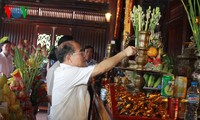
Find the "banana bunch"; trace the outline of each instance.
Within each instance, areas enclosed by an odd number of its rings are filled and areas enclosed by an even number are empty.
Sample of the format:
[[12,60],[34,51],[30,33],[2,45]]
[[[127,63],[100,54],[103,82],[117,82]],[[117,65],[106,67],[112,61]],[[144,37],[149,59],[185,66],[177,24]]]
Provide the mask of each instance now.
[[158,88],[159,84],[160,86],[162,81],[162,76],[155,76],[154,74],[150,74],[146,73],[143,75],[143,77],[145,81],[145,87],[156,88]]

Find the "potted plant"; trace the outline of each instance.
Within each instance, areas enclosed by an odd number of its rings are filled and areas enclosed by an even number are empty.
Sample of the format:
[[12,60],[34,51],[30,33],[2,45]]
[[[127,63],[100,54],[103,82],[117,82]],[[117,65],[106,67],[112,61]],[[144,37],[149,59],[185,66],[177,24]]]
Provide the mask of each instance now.
[[[138,53],[137,51],[137,55],[135,59],[138,67],[136,68],[139,69],[144,69],[145,65],[148,63],[148,59],[149,57],[147,54],[148,53],[147,50],[149,51],[153,51],[152,50],[148,48],[155,46],[153,49],[157,51],[153,53],[157,53],[159,47],[160,48],[162,49],[161,45],[158,45],[161,43],[159,37],[160,34],[156,34],[155,31],[156,26],[159,24],[159,21],[161,17],[160,7],[156,7],[152,9],[150,5],[146,12],[147,13],[144,13],[141,6],[139,4],[138,7],[134,6],[130,16],[131,16],[131,19],[133,27],[135,34],[135,47],[137,47]],[[155,58],[157,55],[158,54],[154,54],[154,56],[150,56],[150,57]],[[158,36],[157,38],[155,37]],[[155,43],[157,44],[154,44]],[[160,57],[159,58],[160,60]]]
[[198,0],[188,0],[188,4],[185,3],[184,0],[181,0],[182,3],[187,14],[188,19],[193,35],[194,39],[197,49],[198,54],[200,54],[200,27],[199,23],[200,11],[200,1]]
[[151,9],[151,5],[146,11],[146,15],[143,11],[141,6],[139,4],[138,7],[134,6],[133,5],[133,9],[131,13],[132,14],[130,14],[133,27],[135,34],[135,47],[138,47],[139,45],[139,33],[143,31],[150,32],[151,32],[152,36],[154,33],[154,31],[156,27],[159,23],[159,21],[161,17],[161,15],[160,8],[158,7]]

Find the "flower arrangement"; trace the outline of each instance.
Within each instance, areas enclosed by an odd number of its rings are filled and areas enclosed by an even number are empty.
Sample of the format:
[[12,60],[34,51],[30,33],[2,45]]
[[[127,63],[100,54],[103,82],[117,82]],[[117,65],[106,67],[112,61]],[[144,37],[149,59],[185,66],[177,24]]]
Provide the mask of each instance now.
[[[17,46],[14,46],[14,53],[13,62],[16,68],[14,72],[10,74],[13,77],[9,78],[9,79],[6,85],[10,85],[6,88],[4,88],[4,91],[10,91],[14,94],[17,102],[13,103],[11,107],[14,107],[10,110],[14,110],[15,113],[14,116],[12,111],[10,111],[10,114],[12,114],[12,118],[10,119],[22,119],[17,117],[22,117],[30,119],[34,119],[33,110],[33,106],[37,106],[41,101],[46,99],[46,95],[45,85],[41,78],[39,77],[41,73],[41,66],[46,57],[44,56],[46,56],[48,52],[44,48],[39,45],[36,47],[33,46],[31,52],[31,48],[27,40],[25,40],[20,42]],[[14,98],[10,98],[10,101],[14,100]],[[20,110],[19,108],[21,108],[21,112]]]
[[[32,89],[32,86],[34,82],[38,76],[41,76],[41,67],[43,64],[46,58],[48,52],[47,51],[43,46],[42,48],[40,44],[36,47],[33,46],[31,51],[31,48],[28,43],[27,40],[23,40],[25,41],[19,43],[18,45],[14,47],[14,54],[13,61],[16,68],[16,69],[11,75],[13,76],[10,81],[10,86],[11,90],[17,90],[20,92],[19,95],[20,98],[26,97],[30,95],[29,93],[35,92],[33,91],[36,89]],[[37,81],[39,81],[38,79]]]
[[145,64],[145,69],[150,70],[160,71],[169,72],[171,73],[173,70],[173,62],[171,58],[165,52],[164,54],[163,48],[164,46],[162,42],[161,36],[161,32],[159,31],[155,31],[156,28],[159,23],[161,16],[160,8],[158,7],[156,7],[152,9],[150,5],[145,14],[141,7],[139,4],[136,8],[136,6],[133,6],[133,9],[130,16],[131,16],[131,19],[133,27],[135,34],[135,46],[137,47],[141,46],[139,44],[139,32],[142,31],[147,31],[151,33],[151,34],[149,37],[149,39],[147,47],[147,56],[148,58],[146,66]]
[[136,48],[138,46],[139,32],[140,31],[151,31],[149,32],[154,33],[154,31],[156,27],[159,23],[160,17],[161,19],[161,14],[160,9],[161,8],[157,7],[152,10],[151,11],[151,6],[146,10],[146,14],[144,14],[144,13],[141,6],[139,4],[138,7],[134,6],[133,5],[133,9],[130,15],[134,30],[136,39],[135,40],[135,44]]
[[[22,81],[25,85],[25,91],[26,93],[30,92],[30,90],[32,86],[32,84],[36,76],[38,76],[40,73],[40,69],[43,62],[45,58],[44,55],[45,57],[44,53],[40,47],[37,48],[32,51],[32,53],[30,53],[30,50],[29,48],[24,47],[20,45],[21,43],[16,47],[14,49],[15,52],[14,57],[14,63],[15,67],[19,70],[21,77],[20,79],[24,81]],[[23,43],[26,44],[26,42]],[[28,48],[29,50],[27,50]]]
[[188,19],[193,35],[197,48],[197,50],[200,54],[200,27],[199,23],[198,19],[199,21],[199,16],[197,15],[200,15],[200,1],[198,0],[188,0],[188,5],[190,6],[186,6],[185,2],[182,0],[181,1],[187,14]]

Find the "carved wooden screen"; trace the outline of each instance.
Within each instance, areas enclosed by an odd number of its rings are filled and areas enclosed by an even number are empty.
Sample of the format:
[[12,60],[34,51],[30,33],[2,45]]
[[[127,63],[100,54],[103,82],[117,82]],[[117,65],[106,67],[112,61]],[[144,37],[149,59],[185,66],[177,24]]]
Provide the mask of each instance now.
[[49,50],[51,46],[51,42],[52,38],[53,28],[52,30],[49,26],[45,26],[37,25],[36,28],[35,37],[36,41],[34,41],[34,44],[38,44],[36,45],[40,44],[42,46],[40,47],[47,46],[45,47]]
[[[94,47],[95,54],[94,55],[94,59],[98,60],[96,61],[101,61],[104,57],[105,56],[106,44],[107,44],[106,37],[106,30],[104,29],[100,29],[89,27],[78,26],[74,27],[67,26],[63,27],[59,26],[45,26],[39,25],[37,31],[37,35],[39,35],[44,36],[40,38],[42,42],[46,41],[48,43],[45,45],[49,45],[50,43],[50,46],[47,46],[47,49],[54,45],[57,46],[57,43],[61,36],[62,37],[64,35],[72,35],[76,41],[78,41],[81,45],[83,49],[86,45],[90,45]],[[37,38],[41,37],[39,36],[35,37]],[[50,39],[51,39],[51,41],[47,41]],[[37,40],[39,40],[38,38]],[[48,36],[49,35],[51,36]],[[38,44],[38,41],[37,42]]]
[[41,46],[47,45],[46,46],[46,47],[48,50],[53,46],[57,46],[57,43],[60,38],[64,35],[71,35],[71,33],[70,29],[66,26],[64,28],[64,26],[48,25],[36,25],[35,36],[36,41],[34,41],[34,44],[41,44]]

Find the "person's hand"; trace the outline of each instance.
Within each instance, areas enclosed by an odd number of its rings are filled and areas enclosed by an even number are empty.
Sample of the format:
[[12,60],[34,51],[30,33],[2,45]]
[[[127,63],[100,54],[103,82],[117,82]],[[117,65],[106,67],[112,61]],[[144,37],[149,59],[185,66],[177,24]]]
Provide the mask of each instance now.
[[126,56],[128,57],[136,54],[137,51],[135,47],[133,46],[128,46],[127,48],[122,51],[125,52]]

